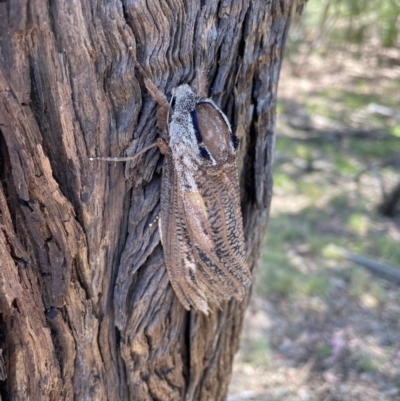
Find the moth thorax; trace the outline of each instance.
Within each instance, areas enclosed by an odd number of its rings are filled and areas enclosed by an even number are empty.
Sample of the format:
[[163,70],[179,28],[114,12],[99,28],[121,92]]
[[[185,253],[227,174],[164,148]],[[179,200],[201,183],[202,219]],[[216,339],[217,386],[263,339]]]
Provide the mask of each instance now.
[[189,112],[194,109],[200,97],[195,93],[192,90],[189,85],[185,84],[178,86],[175,90],[173,95],[175,100],[174,111],[178,111],[180,110]]
[[197,143],[196,136],[194,130],[192,126],[192,122],[189,113],[177,110],[173,114],[170,126],[170,145],[173,152],[178,152],[178,150],[184,154],[190,154],[194,155],[198,153],[197,148]]

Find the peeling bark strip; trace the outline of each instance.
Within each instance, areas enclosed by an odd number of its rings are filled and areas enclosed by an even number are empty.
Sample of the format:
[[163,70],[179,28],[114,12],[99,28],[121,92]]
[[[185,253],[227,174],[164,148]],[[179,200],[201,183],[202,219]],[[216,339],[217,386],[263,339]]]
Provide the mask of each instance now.
[[149,225],[159,213],[161,160],[153,151],[130,164],[92,164],[89,155],[133,155],[156,138],[154,104],[135,77],[134,65],[140,64],[164,94],[185,81],[190,83],[198,66],[206,66],[211,78],[209,95],[229,118],[241,143],[238,159],[247,257],[251,270],[257,261],[268,214],[271,194],[271,159],[274,137],[276,93],[283,48],[293,1],[264,0],[242,1],[136,1],[14,0],[0,3],[0,329],[1,366],[0,394],[4,400],[221,400],[225,397],[246,304],[231,302],[208,317],[184,310],[174,295],[168,281],[156,225]]

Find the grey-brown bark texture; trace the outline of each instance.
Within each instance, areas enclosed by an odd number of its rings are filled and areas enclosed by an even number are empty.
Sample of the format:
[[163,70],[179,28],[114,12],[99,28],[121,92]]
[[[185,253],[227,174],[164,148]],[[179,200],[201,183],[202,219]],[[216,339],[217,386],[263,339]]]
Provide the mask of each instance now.
[[222,400],[226,395],[234,353],[237,349],[242,321],[247,302],[226,304],[208,317],[184,310],[171,289],[163,262],[163,253],[155,219],[158,213],[163,158],[154,150],[132,163],[91,163],[88,156],[133,154],[156,139],[155,104],[146,92],[135,67],[138,63],[162,91],[168,93],[177,84],[190,82],[199,66],[206,67],[210,81],[209,94],[228,115],[241,142],[240,172],[245,233],[249,265],[253,268],[258,258],[271,198],[271,159],[274,137],[276,93],[283,48],[293,1],[273,0],[166,0],[156,1],[126,0],[11,0],[0,3],[0,89],[1,171],[0,192],[0,396],[6,400]]

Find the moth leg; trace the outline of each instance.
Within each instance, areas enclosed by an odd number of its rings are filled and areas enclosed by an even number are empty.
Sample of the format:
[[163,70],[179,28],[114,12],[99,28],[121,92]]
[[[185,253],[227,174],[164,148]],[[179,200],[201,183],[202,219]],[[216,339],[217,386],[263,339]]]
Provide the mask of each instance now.
[[157,146],[158,146],[160,153],[164,155],[167,153],[169,147],[167,142],[164,139],[160,138],[155,142],[156,147]]
[[144,83],[148,91],[154,100],[157,102],[159,106],[157,110],[157,125],[160,130],[163,131],[167,124],[168,115],[170,106],[166,97],[154,84],[149,78],[144,78]]
[[208,88],[208,82],[207,75],[206,71],[204,67],[199,67],[196,73],[196,75],[193,84],[193,88],[194,92],[195,92],[203,98],[207,98],[208,96],[207,90]]

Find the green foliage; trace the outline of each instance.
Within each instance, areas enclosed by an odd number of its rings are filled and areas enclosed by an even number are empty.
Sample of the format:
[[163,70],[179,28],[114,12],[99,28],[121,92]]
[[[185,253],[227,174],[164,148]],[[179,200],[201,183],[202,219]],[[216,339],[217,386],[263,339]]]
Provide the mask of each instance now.
[[348,223],[348,225],[349,229],[353,231],[355,233],[361,235],[366,235],[368,232],[370,228],[370,221],[367,217],[366,215],[359,213],[354,213],[349,216]]
[[386,261],[386,263],[391,264],[394,266],[400,266],[400,249],[399,242],[396,240],[387,236],[385,233],[379,233],[374,238],[374,250],[377,257],[382,259]]
[[399,138],[400,138],[400,125],[396,125],[391,128],[391,134],[396,137]]
[[364,269],[360,268],[355,268],[350,271],[350,275],[349,280],[350,283],[349,288],[349,294],[354,297],[358,299],[361,303],[369,307],[373,307],[384,304],[387,300],[385,289],[385,282],[381,279],[376,279],[378,278],[371,279],[371,274]]
[[264,368],[268,368],[271,362],[271,351],[267,336],[263,338],[254,339],[248,338],[244,338],[242,342],[242,348],[243,354],[242,361],[245,363],[250,363],[254,366]]
[[354,159],[348,158],[346,154],[344,154],[338,153],[335,158],[334,162],[338,172],[343,175],[352,175],[356,174],[360,171],[360,167],[359,167]]
[[381,22],[382,28],[381,35],[381,39],[384,46],[389,47],[394,47],[396,44],[396,40],[399,35],[399,24],[400,2],[397,0],[387,0],[381,3],[381,7],[379,9],[380,13],[379,18]]
[[319,274],[318,275],[314,274],[309,277],[304,288],[304,293],[305,295],[314,296],[324,296],[328,295],[330,287],[327,275]]
[[[379,1],[363,0],[327,0],[323,2],[314,0],[309,2],[305,9],[304,18],[302,22],[303,29],[312,29],[317,37],[326,29],[330,28],[327,43],[335,42],[360,44],[364,43],[372,37],[378,37],[382,45],[386,47],[394,47],[398,46],[400,21],[400,0],[383,0]],[[299,35],[294,34],[294,40],[298,45],[301,41]]]
[[371,279],[370,273],[361,268],[356,268],[351,271],[350,285],[350,289],[349,294],[357,298],[361,297],[363,294],[367,293]]
[[323,358],[327,358],[327,357],[331,356],[332,352],[330,345],[324,344],[320,346],[317,351],[318,355]]
[[355,365],[359,371],[360,372],[373,372],[378,370],[381,364],[381,362],[377,360],[376,356],[371,355],[365,352],[359,354],[354,357],[355,361]]
[[[312,223],[310,223],[311,215],[307,217],[308,213],[306,211],[304,220],[294,216],[287,216],[283,215],[270,218],[266,239],[265,238],[266,246],[263,252],[261,265],[257,273],[256,288],[257,293],[262,296],[269,296],[274,295],[284,297],[325,296],[329,291],[329,277],[322,271],[317,271],[313,273],[305,273],[299,270],[293,258],[288,254],[288,244],[307,244],[307,254],[312,254],[319,256],[326,244],[327,239],[317,237],[312,235]],[[313,212],[312,215],[319,216]]]
[[[397,242],[385,233],[374,230],[375,220],[381,218],[370,208],[370,192],[354,192],[357,187],[349,186],[354,189],[349,192],[342,184],[353,181],[368,170],[366,163],[378,161],[381,156],[389,157],[397,152],[398,139],[389,137],[381,142],[374,139],[346,138],[346,145],[339,150],[334,144],[321,140],[304,142],[278,135],[276,146],[283,162],[275,164],[274,181],[274,189],[281,199],[293,200],[300,199],[304,206],[296,213],[287,212],[271,214],[267,231],[266,244],[256,282],[256,292],[262,296],[277,296],[285,298],[324,297],[329,296],[330,291],[329,272],[326,268],[328,261],[337,260],[338,264],[342,263],[341,259],[332,254],[330,245],[342,247],[393,265],[400,265],[400,248]],[[354,269],[349,281],[349,294],[361,300],[367,295],[377,304],[385,302],[384,287],[378,279],[371,282],[369,273],[362,269]],[[293,168],[292,161],[298,159],[310,162],[317,162],[322,159],[334,168],[330,171],[310,171]],[[332,223],[340,231],[332,232],[330,227]],[[310,261],[315,267],[312,271],[308,270]]]
[[382,159],[383,158],[395,157],[399,155],[400,151],[400,140],[394,136],[392,137],[389,136],[383,140],[379,141],[371,140],[367,141],[363,141],[356,138],[352,139],[349,139],[349,148],[351,148],[354,156]]

